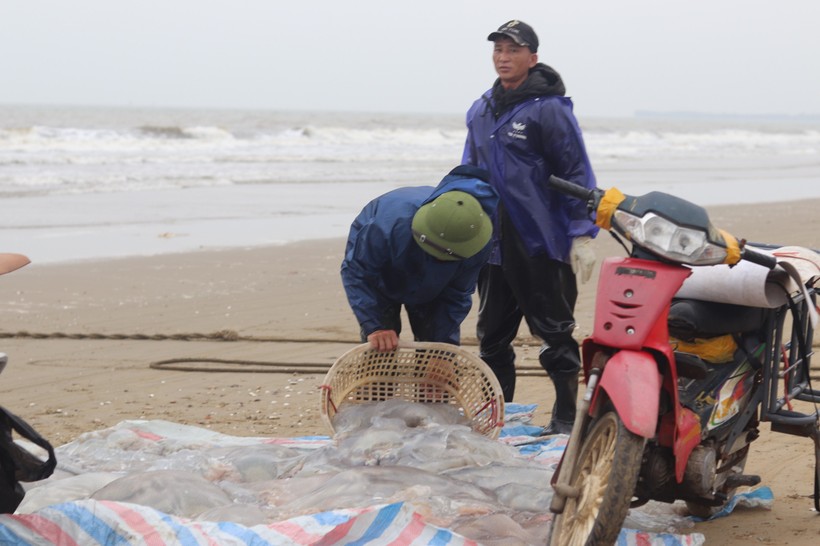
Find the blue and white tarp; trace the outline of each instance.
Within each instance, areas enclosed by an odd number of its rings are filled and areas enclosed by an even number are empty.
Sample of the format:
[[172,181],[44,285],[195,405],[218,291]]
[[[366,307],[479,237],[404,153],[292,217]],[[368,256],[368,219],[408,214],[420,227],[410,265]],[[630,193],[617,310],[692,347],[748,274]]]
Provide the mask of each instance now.
[[[567,437],[533,438],[539,429],[528,424],[534,406],[508,405],[507,423],[498,441],[459,429],[439,430],[417,437],[391,435],[390,430],[375,428],[362,437],[253,438],[235,437],[161,421],[129,421],[107,430],[87,434],[56,450],[61,471],[30,489],[17,514],[0,516],[0,544],[87,545],[316,545],[517,545],[542,544],[552,518],[546,507],[550,498],[549,478],[564,449]],[[703,545],[703,535],[692,532],[693,521],[669,511],[632,513],[618,539],[618,545]],[[751,494],[749,504],[770,507],[771,492],[763,488]],[[736,502],[747,502],[741,494]]]

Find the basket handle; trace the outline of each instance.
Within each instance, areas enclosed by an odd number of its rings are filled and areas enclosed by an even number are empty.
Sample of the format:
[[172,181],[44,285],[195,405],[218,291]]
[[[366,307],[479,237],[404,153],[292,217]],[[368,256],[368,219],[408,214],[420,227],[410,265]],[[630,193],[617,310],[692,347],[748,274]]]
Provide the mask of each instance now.
[[460,346],[444,342],[428,342],[408,341],[402,340],[400,337],[397,348],[400,349],[418,349],[441,348],[452,348],[456,350],[461,350]]

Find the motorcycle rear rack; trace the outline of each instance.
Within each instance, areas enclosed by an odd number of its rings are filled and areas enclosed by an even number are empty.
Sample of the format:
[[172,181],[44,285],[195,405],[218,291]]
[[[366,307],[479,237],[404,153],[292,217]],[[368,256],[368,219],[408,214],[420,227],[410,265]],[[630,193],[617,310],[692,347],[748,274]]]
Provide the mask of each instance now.
[[817,289],[811,289],[809,301],[801,295],[791,299],[789,303],[773,311],[767,320],[771,321],[766,330],[772,334],[766,342],[767,346],[762,364],[764,368],[762,390],[761,421],[770,421],[772,430],[800,436],[813,436],[818,434],[818,412],[816,407],[812,413],[805,413],[793,410],[790,405],[794,401],[803,401],[816,404],[820,402],[820,391],[811,386],[811,360],[814,329],[809,318],[809,305],[815,306]]
[[[742,412],[727,440],[728,450],[746,431],[747,423],[754,418],[759,402],[761,422],[771,422],[771,431],[812,438],[814,445],[815,461],[813,498],[815,510],[820,511],[820,412],[817,408],[820,398],[820,392],[811,385],[811,361],[814,330],[809,315],[810,306],[817,306],[818,288],[811,288],[808,299],[802,295],[790,299],[786,305],[771,311],[768,315],[765,331],[770,333],[768,339],[764,340],[766,350],[762,355],[761,370],[762,384],[754,393],[753,398]],[[815,405],[812,412],[795,411],[791,405],[792,401],[808,402]]]
[[793,401],[820,402],[820,391],[812,387],[810,365],[814,330],[809,319],[808,305],[816,305],[817,288],[810,290],[810,301],[801,295],[794,297],[786,304],[767,313],[766,323],[762,331],[769,333],[767,339],[763,339],[764,349],[757,364],[760,370],[761,384],[754,391],[751,399],[737,418],[728,436],[724,455],[732,452],[736,441],[748,434],[748,423],[755,419],[760,408],[759,421],[771,423],[771,430],[798,436],[815,438],[815,443],[820,442],[820,416],[816,408],[811,413],[795,411],[791,406]]

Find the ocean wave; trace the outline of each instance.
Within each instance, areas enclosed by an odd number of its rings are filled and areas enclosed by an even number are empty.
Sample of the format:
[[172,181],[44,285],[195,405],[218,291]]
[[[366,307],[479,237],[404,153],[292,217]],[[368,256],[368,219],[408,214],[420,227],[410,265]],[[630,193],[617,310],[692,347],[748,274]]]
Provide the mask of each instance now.
[[[47,116],[35,123],[0,128],[0,165],[3,169],[0,194],[83,193],[150,190],[161,188],[205,187],[215,184],[254,185],[312,181],[333,182],[406,180],[420,184],[432,184],[459,162],[466,133],[461,120],[437,117],[293,115],[227,118],[215,112],[168,116],[130,113],[127,117],[112,111],[112,116],[96,116],[86,120],[79,114],[63,125],[47,123]],[[600,121],[583,125],[584,138],[594,168],[611,170],[642,163],[677,165],[729,159],[733,163],[791,160],[803,164],[820,159],[820,130],[816,125],[687,123],[634,120]],[[101,127],[100,120],[111,118],[109,124]]]
[[774,159],[786,157],[820,157],[820,132],[812,130],[797,132],[769,132],[732,129],[703,132],[644,131],[600,132],[590,131],[585,133],[585,141],[593,164],[597,161],[613,162],[619,160],[675,160],[689,157],[695,160],[727,158],[735,159],[768,157]]
[[143,126],[138,128],[138,131],[150,137],[168,138],[171,139],[178,138],[182,139],[193,138],[188,134],[186,134],[183,128],[175,126]]
[[208,126],[181,127],[177,126],[143,126],[138,128],[138,132],[144,134],[150,138],[173,139],[198,139],[211,141],[232,140],[235,138],[233,134],[226,130],[218,127]]
[[[101,150],[148,151],[159,153],[180,149],[213,148],[215,153],[222,147],[256,149],[300,146],[320,154],[323,149],[353,151],[362,146],[404,153],[433,149],[441,146],[461,148],[467,132],[460,130],[448,130],[435,127],[409,129],[392,127],[362,129],[353,127],[317,126],[291,127],[273,131],[257,130],[240,135],[218,126],[141,126],[137,128],[103,129],[76,127],[52,127],[39,125],[23,128],[0,128],[0,155],[14,151],[45,152],[52,150],[69,150],[96,147]],[[813,129],[782,131],[727,128],[691,131],[601,128],[595,127],[584,131],[584,138],[588,148],[602,154],[627,150],[652,154],[723,151],[744,152],[760,150],[779,153],[820,153],[820,131]]]

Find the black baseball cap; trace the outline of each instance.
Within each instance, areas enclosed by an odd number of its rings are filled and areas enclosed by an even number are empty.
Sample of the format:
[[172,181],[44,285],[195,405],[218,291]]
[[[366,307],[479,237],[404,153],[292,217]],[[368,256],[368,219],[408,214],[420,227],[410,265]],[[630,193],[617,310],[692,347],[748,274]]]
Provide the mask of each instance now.
[[488,41],[495,41],[504,36],[511,38],[517,45],[528,47],[533,53],[537,52],[539,44],[538,38],[534,30],[530,26],[523,22],[518,20],[511,20],[499,27],[497,31],[491,33],[488,37]]

